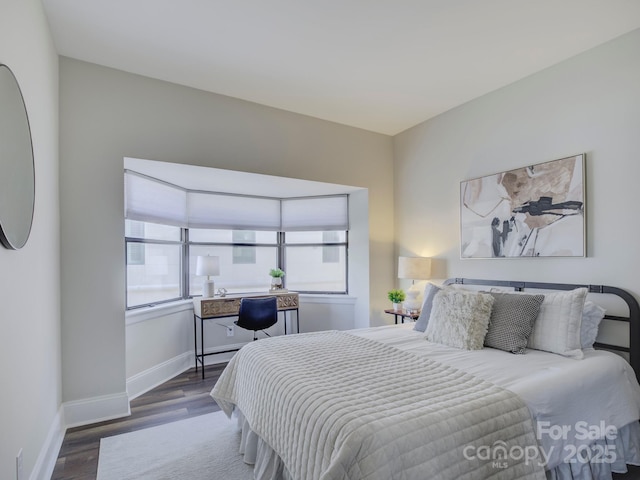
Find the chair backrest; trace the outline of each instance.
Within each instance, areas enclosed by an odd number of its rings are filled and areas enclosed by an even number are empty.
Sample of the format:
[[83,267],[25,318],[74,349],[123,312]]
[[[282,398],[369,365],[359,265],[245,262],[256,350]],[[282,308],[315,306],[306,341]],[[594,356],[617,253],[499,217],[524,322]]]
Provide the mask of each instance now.
[[267,297],[265,298],[242,298],[239,310],[238,319],[236,323],[239,327],[251,330],[262,330],[268,328],[277,323],[277,297]]

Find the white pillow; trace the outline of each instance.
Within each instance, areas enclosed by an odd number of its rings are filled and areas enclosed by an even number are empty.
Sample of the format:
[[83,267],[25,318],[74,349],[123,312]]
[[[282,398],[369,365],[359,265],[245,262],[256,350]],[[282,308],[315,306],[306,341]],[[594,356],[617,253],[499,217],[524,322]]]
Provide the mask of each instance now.
[[605,313],[605,309],[591,301],[587,300],[585,303],[583,311],[581,329],[581,343],[582,349],[592,349],[598,333],[599,325],[604,317]]
[[576,359],[583,358],[581,339],[581,329],[583,309],[587,292],[587,288],[579,288],[571,291],[563,292],[545,293],[545,298],[541,305],[538,316],[534,324],[533,331],[528,341],[528,348],[552,352]]
[[432,309],[425,333],[425,338],[430,341],[458,348],[470,350],[479,350],[483,348],[484,341],[488,328],[494,297],[486,293],[478,293],[455,289],[444,288],[434,296]]

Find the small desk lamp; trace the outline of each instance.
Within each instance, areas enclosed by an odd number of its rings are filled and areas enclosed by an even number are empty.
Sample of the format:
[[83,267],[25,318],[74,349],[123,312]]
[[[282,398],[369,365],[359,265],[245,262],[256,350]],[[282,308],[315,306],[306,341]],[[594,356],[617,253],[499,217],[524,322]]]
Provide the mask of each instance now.
[[219,256],[208,256],[198,256],[196,263],[196,275],[201,276],[206,276],[207,278],[203,281],[202,292],[203,298],[209,298],[214,297],[215,294],[214,281],[210,279],[210,276],[216,276],[220,274]]
[[420,292],[415,286],[415,280],[425,280],[430,278],[431,270],[431,259],[426,257],[399,257],[398,262],[398,278],[403,279],[412,279],[412,284],[406,293],[407,297],[404,303],[404,309],[410,312],[419,310],[421,306],[420,302],[417,298]]

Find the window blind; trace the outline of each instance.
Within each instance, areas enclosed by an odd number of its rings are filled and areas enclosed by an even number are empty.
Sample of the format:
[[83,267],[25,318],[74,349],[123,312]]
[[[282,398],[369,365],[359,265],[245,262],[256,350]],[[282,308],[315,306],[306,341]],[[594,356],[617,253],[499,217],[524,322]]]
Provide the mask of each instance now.
[[125,174],[125,218],[133,220],[165,224],[189,228],[200,228],[242,230],[290,231],[311,231],[348,230],[348,195],[339,195],[282,199],[187,190],[171,184],[127,170]]
[[281,227],[283,231],[302,231],[343,230],[348,230],[349,226],[348,215],[348,197],[345,195],[334,196],[312,197],[289,199],[282,199],[281,217],[282,223]]
[[188,196],[188,225],[192,228],[212,228],[244,230],[278,230],[280,223],[280,199],[221,194],[205,192],[197,192],[189,191]]
[[165,224],[182,227],[187,227],[187,191],[178,187],[146,176],[129,171],[125,171],[125,218],[140,221]]

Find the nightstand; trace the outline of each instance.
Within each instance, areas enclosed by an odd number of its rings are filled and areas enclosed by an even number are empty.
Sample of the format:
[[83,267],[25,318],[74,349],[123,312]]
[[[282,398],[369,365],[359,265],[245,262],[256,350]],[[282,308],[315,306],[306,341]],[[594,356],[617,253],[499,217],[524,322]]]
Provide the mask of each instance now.
[[406,318],[410,319],[414,321],[419,317],[420,313],[405,313],[407,312],[401,310],[397,311],[396,311],[392,309],[387,309],[389,310],[384,310],[385,313],[394,315],[395,317],[395,324],[398,324],[398,320],[399,316],[401,318],[401,322],[404,323],[405,319]]

